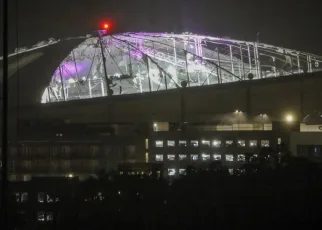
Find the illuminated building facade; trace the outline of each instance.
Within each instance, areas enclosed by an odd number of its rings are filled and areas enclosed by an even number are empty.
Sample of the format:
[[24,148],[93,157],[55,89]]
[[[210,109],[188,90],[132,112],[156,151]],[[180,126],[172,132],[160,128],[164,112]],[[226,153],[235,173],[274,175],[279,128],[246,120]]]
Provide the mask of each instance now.
[[[118,164],[150,162],[155,163],[163,163],[166,174],[177,174],[189,164],[201,164],[220,160],[227,164],[242,162],[245,154],[251,152],[255,154],[263,147],[276,147],[280,139],[287,144],[293,155],[297,155],[299,146],[304,155],[310,152],[302,149],[321,145],[319,137],[311,138],[310,135],[321,135],[319,111],[322,111],[320,86],[322,82],[320,70],[322,59],[316,55],[260,43],[217,38],[192,34],[140,33],[125,33],[98,38],[91,35],[78,38],[83,41],[76,46],[68,47],[68,56],[48,71],[31,72],[28,66],[18,72],[22,83],[27,80],[33,92],[40,92],[36,99],[29,100],[38,103],[20,106],[18,122],[11,125],[12,130],[9,168],[12,180],[26,180],[34,175],[43,176],[78,176],[82,179],[90,175],[94,175],[103,170],[116,169]],[[16,54],[21,56],[41,51],[45,54],[32,63],[41,69],[56,61],[61,45],[65,44],[63,40],[52,41],[39,44],[30,49],[19,49]],[[301,138],[296,135],[309,135],[306,142],[300,143]],[[11,108],[10,117],[16,117],[15,108]],[[288,126],[283,129],[275,125],[276,122]],[[30,97],[22,92],[20,98]],[[45,46],[49,49],[48,54],[43,51]],[[290,129],[290,124],[294,124],[295,129]],[[30,84],[31,79],[35,79],[34,84]],[[19,76],[15,75],[10,78],[14,79]]]

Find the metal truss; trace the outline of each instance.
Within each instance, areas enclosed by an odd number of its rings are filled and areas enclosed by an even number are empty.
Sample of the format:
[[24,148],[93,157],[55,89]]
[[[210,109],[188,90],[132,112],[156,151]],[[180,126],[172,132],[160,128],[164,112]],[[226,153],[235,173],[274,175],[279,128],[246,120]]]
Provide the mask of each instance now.
[[47,41],[40,42],[30,48],[18,48],[15,53],[8,55],[12,56],[56,44],[65,40],[76,39],[84,40],[79,46],[72,50],[70,54],[63,60],[54,73],[50,82],[44,92],[42,98],[43,103],[83,99],[106,96],[149,92],[174,89],[182,87],[196,87],[206,85],[227,83],[237,81],[250,80],[321,71],[322,57],[312,54],[266,44],[257,42],[251,42],[197,35],[189,33],[179,34],[155,33],[124,33],[112,35],[95,37],[88,35],[57,40],[52,38]]

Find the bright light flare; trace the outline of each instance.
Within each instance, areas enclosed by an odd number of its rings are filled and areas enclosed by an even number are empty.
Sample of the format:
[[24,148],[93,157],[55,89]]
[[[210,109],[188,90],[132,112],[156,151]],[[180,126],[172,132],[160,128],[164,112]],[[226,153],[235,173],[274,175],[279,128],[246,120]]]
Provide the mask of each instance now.
[[291,115],[287,115],[286,118],[287,123],[288,122],[292,122],[293,120],[293,116]]

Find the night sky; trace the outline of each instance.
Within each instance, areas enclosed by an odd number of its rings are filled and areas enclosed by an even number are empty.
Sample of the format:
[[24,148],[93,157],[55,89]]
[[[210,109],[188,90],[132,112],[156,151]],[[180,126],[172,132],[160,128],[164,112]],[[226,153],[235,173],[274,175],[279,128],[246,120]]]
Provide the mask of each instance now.
[[[322,55],[322,1],[314,0],[299,1],[279,0],[170,0],[50,0],[10,0],[10,48],[15,49],[17,42],[20,46],[29,46],[51,37],[62,37],[83,35],[97,28],[97,22],[102,18],[110,18],[114,21],[113,32],[138,31],[181,32],[185,31],[221,37],[225,36],[242,40],[255,40],[257,32],[261,33],[259,37],[261,42],[302,50]],[[15,1],[19,3],[17,8]],[[16,35],[18,31],[18,41]]]

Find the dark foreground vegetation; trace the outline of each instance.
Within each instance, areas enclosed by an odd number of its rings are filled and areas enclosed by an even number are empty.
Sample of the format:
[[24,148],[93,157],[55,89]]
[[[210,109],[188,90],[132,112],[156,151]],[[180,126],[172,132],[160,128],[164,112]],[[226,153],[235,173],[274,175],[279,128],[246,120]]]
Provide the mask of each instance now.
[[50,218],[45,217],[39,221],[36,214],[29,216],[33,221],[23,216],[23,206],[12,201],[10,216],[11,225],[18,229],[93,229],[145,229],[149,230],[164,229],[267,229],[278,228],[282,229],[301,228],[320,228],[322,209],[322,172],[319,166],[302,159],[288,159],[288,161],[277,165],[273,170],[267,163],[255,164],[247,163],[242,170],[238,170],[232,175],[218,163],[210,165],[207,169],[198,170],[192,167],[187,168],[187,175],[170,181],[156,176],[124,176],[102,175],[98,178],[92,178],[77,185],[76,190],[68,197],[63,197],[56,203],[50,206],[43,206],[43,211],[50,210]]

